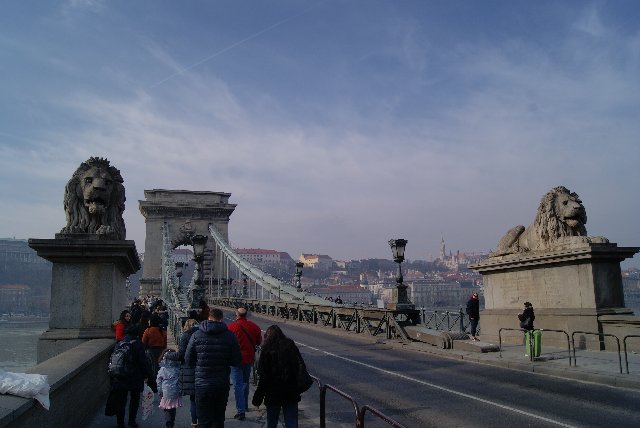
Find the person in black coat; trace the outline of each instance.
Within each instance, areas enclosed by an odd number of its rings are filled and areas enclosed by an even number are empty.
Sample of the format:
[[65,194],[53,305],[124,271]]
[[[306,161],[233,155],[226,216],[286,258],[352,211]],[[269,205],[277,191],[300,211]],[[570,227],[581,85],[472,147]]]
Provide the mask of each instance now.
[[469,317],[470,323],[470,327],[472,338],[471,340],[474,341],[478,340],[476,333],[479,320],[479,300],[478,293],[474,292],[471,296],[467,303],[466,312]]
[[195,386],[194,381],[195,371],[195,367],[186,364],[185,360],[186,348],[192,336],[199,328],[198,319],[198,315],[196,311],[191,311],[191,312],[183,327],[183,332],[180,337],[179,344],[179,355],[182,361],[181,374],[182,387],[183,395],[188,395],[190,399],[190,411],[192,426],[197,426],[198,422],[197,413],[197,409],[195,399]]
[[529,331],[533,331],[534,327],[533,323],[535,319],[535,316],[532,304],[529,302],[525,302],[523,312],[518,314],[518,318],[520,322],[520,328]]
[[264,402],[267,409],[267,428],[277,428],[280,411],[282,408],[285,428],[297,428],[298,404],[301,398],[298,388],[298,372],[299,362],[302,358],[298,349],[293,340],[287,338],[277,325],[272,325],[266,330],[258,364],[258,385],[251,403],[258,408]]
[[238,366],[241,362],[241,352],[235,334],[229,330],[223,322],[223,312],[219,309],[215,308],[210,310],[209,319],[200,323],[199,329],[192,335],[187,346],[185,356],[185,363],[195,367],[195,394],[199,428],[223,427],[229,391],[230,366]]
[[150,374],[150,369],[145,354],[144,346],[139,339],[137,335],[138,329],[134,326],[128,326],[125,330],[125,336],[122,342],[130,342],[133,355],[133,365],[135,368],[134,375],[126,377],[111,377],[111,389],[106,409],[111,410],[111,414],[115,413],[117,420],[117,426],[120,428],[124,427],[124,419],[127,400],[127,395],[130,395],[128,425],[130,427],[137,427],[136,418],[139,406],[141,393],[144,388],[144,382]]

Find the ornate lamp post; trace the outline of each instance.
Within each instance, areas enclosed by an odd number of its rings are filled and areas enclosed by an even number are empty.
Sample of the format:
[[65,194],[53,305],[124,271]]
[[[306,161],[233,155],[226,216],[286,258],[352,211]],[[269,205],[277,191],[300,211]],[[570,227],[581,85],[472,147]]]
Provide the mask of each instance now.
[[399,264],[396,277],[396,288],[393,292],[392,301],[387,305],[387,309],[398,310],[409,309],[413,309],[415,308],[408,298],[407,291],[407,287],[403,283],[403,278],[401,264],[404,260],[405,247],[408,241],[404,239],[392,239],[388,242],[391,248],[394,261]]
[[203,277],[202,266],[204,258],[204,253],[205,247],[208,237],[204,235],[194,235],[192,238],[193,249],[195,266],[193,286],[191,290],[192,299],[191,304],[191,308],[198,308],[200,301],[204,298]]
[[301,291],[301,282],[302,270],[304,266],[304,263],[300,261],[295,264],[296,268],[295,277],[296,275],[296,287],[298,291]]
[[181,278],[183,275],[183,271],[186,266],[188,266],[188,263],[181,262],[177,262],[175,263],[176,275],[178,279],[178,292],[182,292],[181,283]]

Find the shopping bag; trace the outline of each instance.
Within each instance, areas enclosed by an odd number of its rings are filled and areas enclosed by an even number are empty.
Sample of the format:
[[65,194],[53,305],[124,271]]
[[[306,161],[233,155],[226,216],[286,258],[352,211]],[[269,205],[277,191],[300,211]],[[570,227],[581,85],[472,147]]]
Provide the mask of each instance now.
[[145,383],[143,392],[142,393],[141,407],[142,411],[142,419],[145,420],[152,414],[153,410],[154,394],[151,388]]

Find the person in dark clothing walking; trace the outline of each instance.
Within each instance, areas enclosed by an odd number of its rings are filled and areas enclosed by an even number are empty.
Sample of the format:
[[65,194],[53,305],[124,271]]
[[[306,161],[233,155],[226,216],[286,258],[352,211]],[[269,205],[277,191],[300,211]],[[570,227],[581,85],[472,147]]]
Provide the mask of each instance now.
[[194,381],[195,371],[195,367],[188,365],[185,361],[185,357],[186,349],[191,337],[199,328],[198,320],[198,315],[196,311],[191,311],[183,327],[183,332],[180,337],[179,348],[179,353],[182,363],[181,371],[182,389],[183,395],[188,395],[190,399],[191,428],[197,428],[198,424],[197,411],[195,399],[195,386]]
[[532,304],[529,302],[525,302],[523,312],[518,314],[518,318],[520,322],[520,328],[525,330],[530,331],[534,330],[534,326],[533,323],[535,319],[535,316]]
[[115,376],[111,376],[111,390],[108,404],[115,413],[117,420],[117,424],[118,428],[123,428],[127,396],[130,395],[128,425],[130,427],[137,427],[136,418],[139,406],[141,393],[144,388],[144,381],[150,374],[150,368],[148,365],[143,345],[138,338],[137,333],[138,329],[134,326],[128,326],[125,330],[125,338],[120,342],[130,342],[134,369],[132,376],[123,377]]
[[225,413],[229,395],[230,366],[237,366],[241,364],[241,352],[235,334],[229,330],[223,322],[223,312],[217,308],[212,308],[210,312],[209,319],[200,323],[199,329],[192,336],[188,343],[185,355],[185,361],[191,366],[195,366],[195,390],[198,421],[198,428],[224,428]]
[[466,309],[466,313],[469,317],[470,323],[470,328],[473,342],[478,340],[476,333],[480,315],[479,314],[479,298],[478,293],[474,292],[471,296],[467,303]]
[[264,401],[267,411],[267,428],[277,428],[280,411],[282,409],[285,428],[296,428],[298,424],[298,403],[301,398],[298,388],[298,368],[302,357],[297,347],[292,339],[286,337],[280,328],[276,325],[272,325],[266,331],[263,345],[258,364],[259,382],[252,400],[254,406],[259,407]]

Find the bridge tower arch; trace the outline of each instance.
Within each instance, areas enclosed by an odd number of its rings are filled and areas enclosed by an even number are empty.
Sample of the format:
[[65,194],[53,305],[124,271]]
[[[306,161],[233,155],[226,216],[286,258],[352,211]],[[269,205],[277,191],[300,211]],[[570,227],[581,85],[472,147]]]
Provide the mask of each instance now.
[[[160,296],[162,280],[161,281],[162,269],[161,263],[163,242],[162,229],[163,223],[167,223],[173,248],[183,245],[191,245],[190,237],[197,234],[209,236],[208,225],[213,223],[228,243],[228,228],[229,218],[235,209],[236,204],[228,204],[230,193],[198,191],[154,189],[144,191],[145,199],[139,201],[139,207],[142,214],[145,218],[146,227],[145,248],[142,278],[140,282],[140,295],[149,295]],[[216,257],[213,239],[208,239],[206,245],[203,265],[204,277],[204,284],[208,284],[210,278],[215,278],[219,268],[215,263]]]

